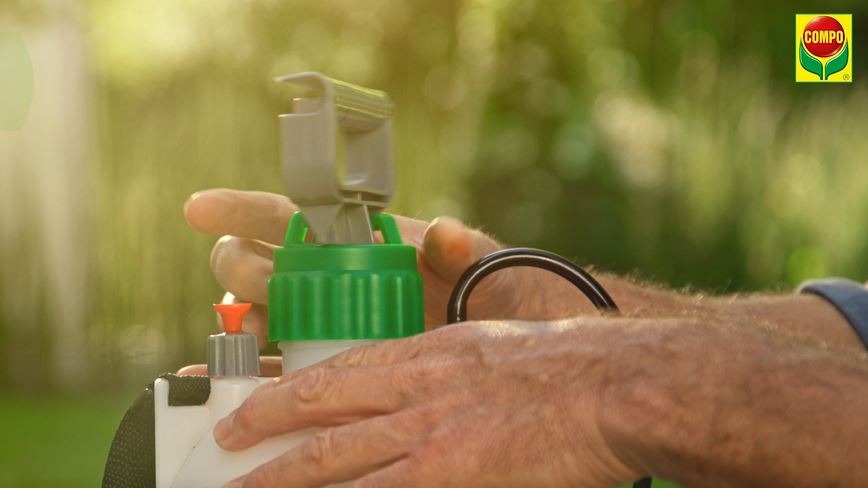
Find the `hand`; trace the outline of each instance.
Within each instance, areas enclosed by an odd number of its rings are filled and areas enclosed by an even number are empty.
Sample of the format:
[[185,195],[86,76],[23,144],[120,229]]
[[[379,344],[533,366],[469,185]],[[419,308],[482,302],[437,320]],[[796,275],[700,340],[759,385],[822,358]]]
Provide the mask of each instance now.
[[247,401],[215,427],[215,437],[221,446],[232,451],[246,448],[272,436],[313,426],[328,427],[305,443],[226,486],[237,488],[282,486],[317,487],[354,479],[353,488],[428,487],[610,487],[639,477],[636,471],[625,464],[608,443],[601,418],[607,414],[606,389],[619,369],[612,351],[628,337],[608,319],[594,319],[598,323],[581,325],[575,321],[543,323],[493,322],[481,327],[471,323],[458,324],[413,337],[350,350],[323,363],[282,376],[256,390]]
[[[282,245],[288,221],[297,208],[287,197],[268,193],[216,189],[199,192],[191,196],[184,208],[185,217],[193,228],[207,234],[222,236],[212,251],[211,268],[217,280],[225,290],[238,299],[256,304],[245,320],[245,330],[256,333],[263,344],[267,327],[267,281],[272,272],[272,254],[275,247]],[[499,243],[478,230],[468,228],[455,219],[441,217],[430,223],[396,215],[396,220],[404,241],[418,249],[418,267],[425,284],[426,323],[431,328],[445,323],[445,311],[451,290],[458,278],[468,266],[483,256],[502,247]],[[501,271],[483,281],[474,292],[469,308],[471,318],[552,319],[570,316],[581,308],[585,301],[561,279],[536,269],[514,268]],[[571,298],[560,300],[561,294]]]

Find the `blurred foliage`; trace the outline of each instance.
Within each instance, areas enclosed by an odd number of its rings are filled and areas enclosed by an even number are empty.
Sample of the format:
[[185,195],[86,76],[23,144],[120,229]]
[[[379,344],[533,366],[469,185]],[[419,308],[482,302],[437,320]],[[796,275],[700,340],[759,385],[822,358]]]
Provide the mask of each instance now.
[[[868,138],[868,68],[868,4],[838,0],[801,2],[799,11],[843,11],[855,14],[855,84],[800,86],[793,82],[793,5],[783,0],[732,3],[707,0],[588,0],[581,2],[490,0],[393,2],[384,0],[258,1],[11,1],[0,14],[0,23],[34,41],[35,104],[53,92],[38,85],[69,88],[55,105],[71,124],[48,124],[35,117],[19,138],[13,132],[0,138],[0,183],[5,183],[0,209],[0,365],[0,386],[21,390],[144,384],[163,370],[204,359],[203,337],[215,324],[209,304],[221,296],[207,263],[214,237],[197,235],[185,225],[180,211],[187,196],[200,189],[218,186],[281,192],[276,116],[289,110],[293,91],[272,81],[277,75],[308,69],[389,92],[396,101],[397,194],[391,211],[427,218],[449,213],[485,229],[509,244],[544,247],[600,267],[669,284],[729,292],[790,287],[806,277],[837,274],[863,280],[868,262],[868,233],[858,217],[868,212]],[[76,292],[86,304],[78,311],[51,297],[58,269],[48,257],[60,241],[84,269]],[[72,191],[57,192],[53,164],[77,151],[83,154]],[[66,348],[88,363],[82,380],[64,379]],[[80,325],[82,342],[68,341],[51,325],[63,316]],[[51,219],[57,205],[83,217],[64,227]],[[55,145],[43,136],[73,129],[83,135]]]
[[[545,9],[515,10],[505,24],[499,65],[471,181],[473,218],[509,242],[546,247],[618,272],[631,272],[676,286],[693,285],[723,292],[790,286],[812,275],[839,274],[864,279],[866,228],[848,216],[859,215],[868,206],[868,182],[860,134],[864,129],[865,86],[796,86],[792,80],[792,5],[788,2],[740,3],[737,8],[727,2],[647,1],[620,8],[606,2],[580,2],[586,12],[566,3]],[[858,26],[865,26],[866,6],[840,2],[801,7],[805,9],[854,11]],[[866,64],[857,59],[856,70],[864,75]]]

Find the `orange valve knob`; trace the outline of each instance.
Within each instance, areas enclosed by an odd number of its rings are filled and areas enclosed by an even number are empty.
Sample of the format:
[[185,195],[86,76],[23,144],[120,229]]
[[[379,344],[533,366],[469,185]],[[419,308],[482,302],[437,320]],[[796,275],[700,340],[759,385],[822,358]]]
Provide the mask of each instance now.
[[226,334],[238,334],[243,332],[242,328],[243,318],[246,313],[251,309],[252,303],[235,303],[233,304],[213,304],[214,309],[220,314],[223,326],[223,329]]
[[252,307],[252,303],[237,303],[235,304],[213,304],[214,309],[221,315],[224,333],[211,335],[208,339],[208,374],[212,377],[227,377],[254,376],[260,374],[259,363],[259,355],[256,337],[252,334],[246,333],[242,330],[243,317]]

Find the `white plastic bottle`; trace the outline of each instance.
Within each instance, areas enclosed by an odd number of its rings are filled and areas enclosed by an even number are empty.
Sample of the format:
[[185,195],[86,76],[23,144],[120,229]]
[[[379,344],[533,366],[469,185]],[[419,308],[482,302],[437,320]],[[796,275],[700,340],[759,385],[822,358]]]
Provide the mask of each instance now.
[[[423,283],[416,266],[416,248],[403,244],[395,219],[381,211],[388,204],[393,190],[392,123],[393,102],[386,93],[334,80],[317,73],[307,72],[284,76],[278,80],[304,88],[308,96],[294,100],[292,113],[280,115],[282,163],[289,196],[301,209],[290,219],[283,247],[274,249],[273,274],[268,284],[269,341],[278,343],[283,355],[284,373],[314,364],[352,347],[384,339],[406,337],[424,331]],[[315,429],[274,437],[241,452],[227,452],[218,447],[211,433],[216,422],[241,404],[258,385],[270,380],[257,377],[259,365],[255,338],[240,331],[244,306],[230,309],[233,319],[224,314],[225,333],[209,337],[210,398],[201,406],[169,406],[169,381],[155,381],[155,427],[157,488],[217,488],[302,443]]]
[[[246,450],[234,452],[224,450],[217,445],[212,432],[216,423],[237,408],[257,387],[272,379],[259,377],[259,358],[255,336],[242,332],[240,328],[243,313],[250,309],[250,304],[215,305],[223,316],[224,333],[210,336],[208,364],[211,390],[207,402],[199,406],[169,406],[169,381],[162,379],[155,381],[155,435],[157,488],[217,488],[299,445],[318,429],[311,429],[268,439]],[[284,354],[284,372],[314,364],[347,349],[371,341],[318,341],[280,344]]]

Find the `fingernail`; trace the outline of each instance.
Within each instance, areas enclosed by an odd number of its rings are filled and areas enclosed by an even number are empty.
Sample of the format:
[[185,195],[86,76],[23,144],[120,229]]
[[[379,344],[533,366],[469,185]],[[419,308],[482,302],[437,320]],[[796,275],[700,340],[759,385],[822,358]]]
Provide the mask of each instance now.
[[214,436],[218,443],[224,443],[230,436],[232,432],[233,428],[234,412],[228,416],[219,421],[215,427],[214,432]]
[[448,248],[457,240],[456,237],[461,237],[465,229],[461,222],[451,217],[437,217],[429,226],[426,230],[426,236],[428,239],[428,243],[434,246],[434,251],[441,255],[446,254],[452,250]]
[[185,202],[184,207],[185,213],[187,209],[187,208],[191,202],[192,202],[198,198],[204,193],[208,190],[201,190],[203,191],[199,191],[195,192],[189,196]]

